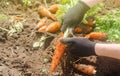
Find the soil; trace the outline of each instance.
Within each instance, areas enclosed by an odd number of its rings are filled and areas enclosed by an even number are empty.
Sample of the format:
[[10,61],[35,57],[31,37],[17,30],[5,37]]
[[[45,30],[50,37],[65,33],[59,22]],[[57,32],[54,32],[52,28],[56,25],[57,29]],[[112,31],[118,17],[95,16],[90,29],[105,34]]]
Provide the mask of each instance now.
[[[6,0],[1,0],[0,5],[0,14],[4,14],[10,17],[8,18],[0,18],[0,27],[8,29],[8,28],[11,24],[11,20],[12,16],[16,16],[23,17],[26,21],[21,23],[24,25],[24,29],[19,33],[15,33],[11,36],[8,35],[6,31],[0,29],[0,76],[71,76],[90,76],[85,74],[84,74],[75,70],[76,69],[72,69],[71,64],[70,64],[67,62],[65,62],[69,64],[63,66],[64,63],[62,65],[63,67],[62,68],[60,64],[52,75],[49,73],[49,69],[51,64],[51,59],[53,54],[53,50],[52,47],[49,47],[50,42],[55,38],[53,37],[49,37],[51,38],[47,39],[45,44],[44,47],[35,48],[33,47],[33,43],[39,39],[43,34],[33,31],[35,26],[39,20],[39,16],[37,10],[38,6],[42,4],[43,6],[43,1],[41,0],[33,0],[33,4],[28,7],[25,7],[21,1],[15,0],[10,0],[12,1]],[[105,57],[95,56],[91,56],[89,57],[85,57],[81,58],[80,56],[79,62],[76,62],[80,64],[92,65],[96,67],[97,73],[94,75],[89,75],[92,76],[120,76],[120,60]],[[66,54],[63,58],[65,57],[64,61],[68,59],[74,60],[72,61],[78,60],[78,57],[76,60],[76,57],[71,58],[67,58]],[[48,3],[48,5],[52,4],[56,1],[52,0],[52,2],[50,3]],[[66,68],[64,67],[68,66],[68,68]],[[63,69],[64,68],[64,71]]]

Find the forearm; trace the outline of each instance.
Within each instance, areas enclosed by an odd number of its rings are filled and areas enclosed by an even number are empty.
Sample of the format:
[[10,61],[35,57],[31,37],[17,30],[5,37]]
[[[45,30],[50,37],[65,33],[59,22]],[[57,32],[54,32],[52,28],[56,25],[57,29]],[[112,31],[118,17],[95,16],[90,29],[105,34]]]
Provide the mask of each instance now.
[[80,0],[82,1],[88,5],[90,7],[92,7],[97,4],[103,1],[106,1],[104,0]]
[[98,56],[105,56],[115,58],[120,59],[120,44],[100,44],[98,42],[95,46],[95,51]]

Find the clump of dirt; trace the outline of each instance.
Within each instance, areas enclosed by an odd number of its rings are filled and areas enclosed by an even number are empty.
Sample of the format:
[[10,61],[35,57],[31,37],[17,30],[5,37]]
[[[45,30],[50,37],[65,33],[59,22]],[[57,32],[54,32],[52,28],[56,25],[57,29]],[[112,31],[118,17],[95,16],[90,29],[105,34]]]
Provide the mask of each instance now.
[[[63,72],[64,76],[115,76],[113,75],[118,76],[120,75],[119,69],[120,70],[119,66],[120,68],[120,60],[107,57],[101,56],[96,56],[82,57],[78,57],[74,56],[69,53],[67,53],[62,60],[62,62]],[[95,74],[91,75],[85,74],[82,72],[77,70],[73,67],[73,63],[80,64],[82,65],[83,64],[87,66],[88,65],[94,66],[96,71],[96,74],[94,75]]]
[[[55,74],[50,75],[49,70],[51,63],[51,59],[53,54],[53,50],[52,47],[47,47],[53,39],[55,37],[50,37],[46,42],[44,48],[48,48],[47,49],[39,48],[33,48],[33,43],[39,39],[42,35],[39,33],[35,33],[37,32],[33,31],[36,24],[39,20],[39,16],[37,12],[37,9],[39,5],[43,5],[43,0],[37,0],[33,1],[32,5],[28,7],[25,7],[22,3],[21,1],[14,0],[8,1],[10,0],[1,0],[4,2],[2,3],[0,3],[0,5],[3,4],[0,7],[0,14],[4,14],[8,16],[8,18],[2,19],[0,19],[0,27],[8,29],[8,26],[11,26],[11,24],[10,20],[12,16],[16,16],[23,17],[25,20],[26,21],[22,23],[24,27],[23,31],[19,33],[15,33],[11,36],[8,35],[6,31],[0,29],[0,75],[3,76],[21,76],[19,75],[26,76],[71,76],[89,76],[77,71],[71,66],[70,61],[74,62],[75,61],[78,59],[79,59],[79,63],[83,64],[87,64],[95,66],[97,71],[96,75],[91,75],[94,76],[111,76],[115,75],[116,76],[120,76],[120,71],[119,73],[120,67],[120,61],[115,59],[105,57],[101,57],[93,56],[80,58],[80,59],[72,56],[72,55],[66,53],[62,60],[63,60],[61,64],[62,64],[62,69],[59,65],[54,73]],[[54,3],[56,1],[52,0],[50,1],[52,2],[47,5],[49,5]],[[48,1],[49,3],[49,0]]]

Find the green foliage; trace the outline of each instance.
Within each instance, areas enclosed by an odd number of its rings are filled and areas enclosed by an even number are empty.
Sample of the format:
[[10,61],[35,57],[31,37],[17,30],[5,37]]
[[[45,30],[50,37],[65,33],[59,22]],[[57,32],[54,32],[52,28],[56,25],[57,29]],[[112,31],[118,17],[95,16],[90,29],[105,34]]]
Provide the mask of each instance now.
[[0,14],[0,19],[7,19],[8,17],[8,16],[4,14]]
[[120,9],[112,9],[114,10],[107,11],[105,15],[102,15],[96,16],[96,26],[95,31],[101,31],[106,32],[108,36],[108,40],[113,41],[120,41],[120,36],[119,38],[120,34],[119,31],[120,33]]
[[65,4],[71,3],[70,2],[70,0],[57,0],[58,3],[59,1],[59,3],[64,5]]
[[98,14],[98,13],[102,8],[104,6],[103,3],[100,3],[98,4],[90,9],[90,10],[87,11],[84,17],[82,22],[84,23],[88,22],[86,20],[87,17],[94,15],[94,16]]
[[90,10],[87,11],[86,15],[89,16],[98,14],[98,13],[104,5],[102,4],[104,3],[100,3],[98,4],[90,9]]
[[25,6],[30,6],[32,1],[30,0],[22,0],[22,2],[23,2]]

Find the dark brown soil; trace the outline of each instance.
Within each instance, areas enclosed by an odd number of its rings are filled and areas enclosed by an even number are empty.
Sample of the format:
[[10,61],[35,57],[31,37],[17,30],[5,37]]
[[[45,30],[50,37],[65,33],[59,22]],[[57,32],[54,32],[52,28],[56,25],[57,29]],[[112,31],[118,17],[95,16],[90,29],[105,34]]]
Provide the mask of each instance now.
[[[11,24],[10,20],[12,16],[18,16],[22,17],[27,20],[24,23],[23,21],[24,29],[22,32],[13,34],[12,36],[9,36],[6,31],[0,29],[0,76],[64,76],[62,75],[67,76],[89,76],[77,71],[74,69],[72,69],[71,64],[66,65],[64,66],[68,66],[69,69],[66,69],[65,67],[64,72],[61,68],[61,66],[58,67],[54,73],[55,74],[50,75],[49,70],[51,63],[51,58],[53,54],[53,50],[52,47],[45,49],[48,45],[46,44],[50,44],[50,41],[55,37],[51,37],[47,40],[45,45],[41,48],[33,48],[33,43],[38,40],[41,36],[41,34],[39,33],[33,32],[35,26],[39,19],[39,16],[37,12],[37,9],[40,4],[44,4],[42,2],[44,1],[40,0],[33,0],[33,2],[31,6],[27,7],[23,6],[22,2],[20,2],[16,0],[10,0],[12,1],[6,0],[2,0],[0,4],[0,14],[4,14],[9,16],[9,18],[0,18],[0,27],[6,28],[7,29]],[[82,64],[91,65],[95,66],[97,71],[96,75],[90,75],[93,76],[120,76],[120,60],[105,57],[101,57],[91,56],[92,57],[81,58],[78,63]],[[71,58],[65,58],[64,60],[70,59],[72,60]],[[54,0],[53,0],[52,5],[54,2]],[[76,58],[74,58],[73,61],[75,61],[74,59]],[[76,59],[77,61],[78,59],[78,58]],[[48,5],[50,5],[49,3]],[[7,2],[9,3],[6,3]]]

